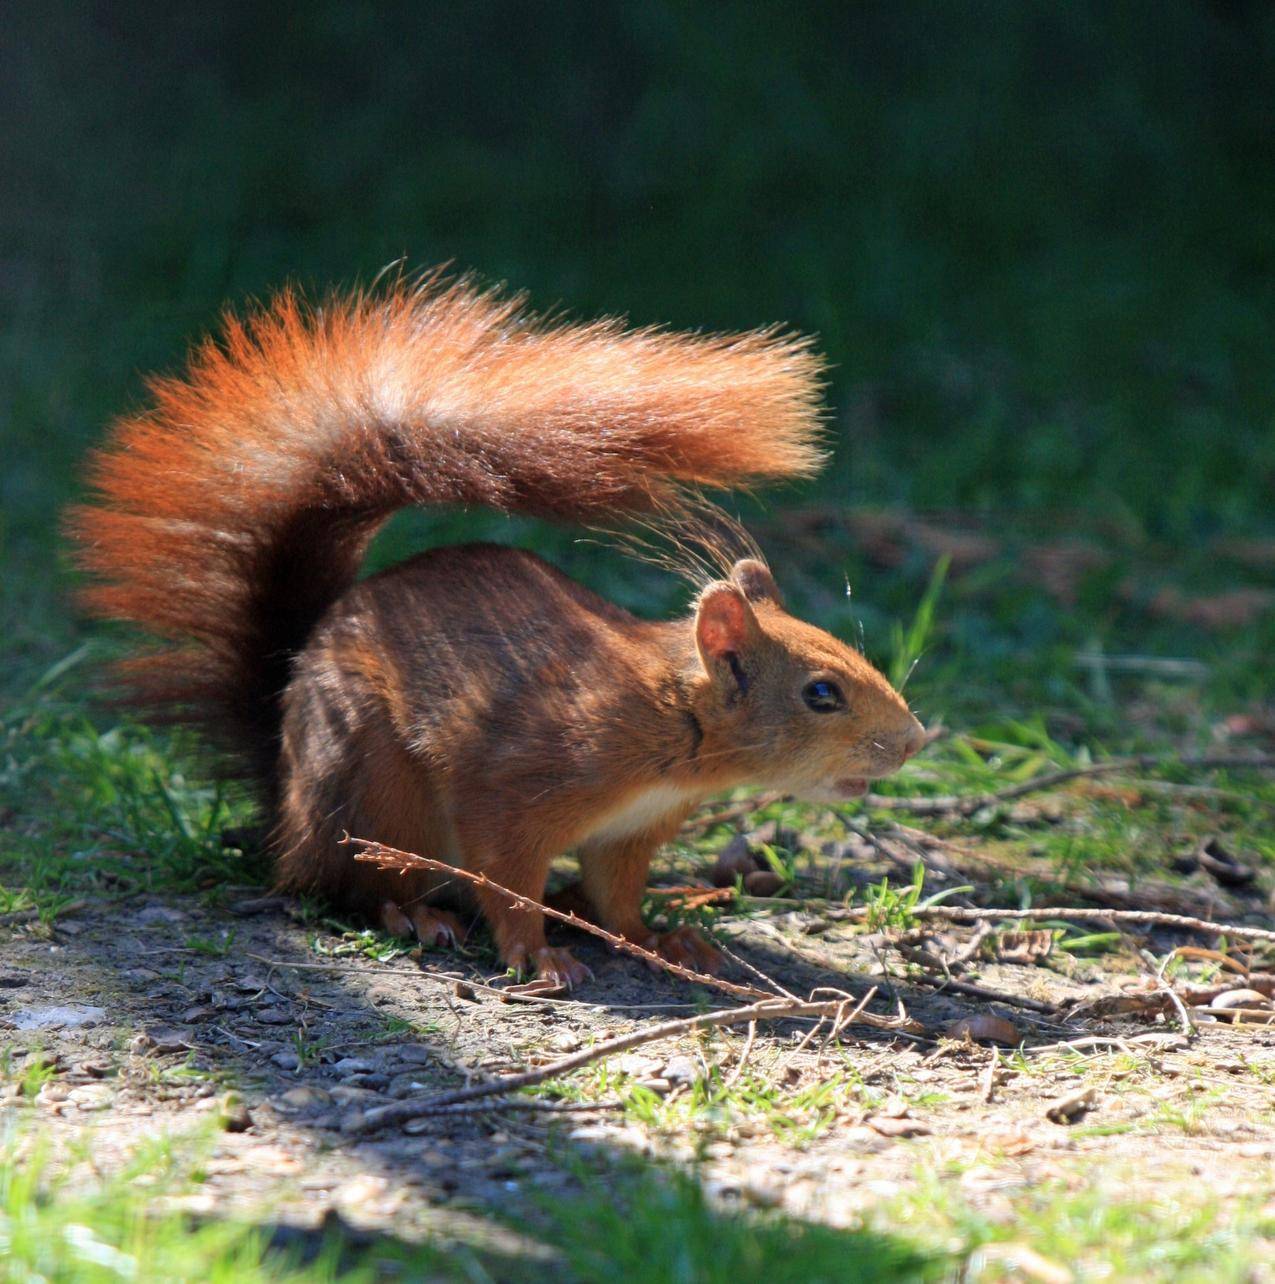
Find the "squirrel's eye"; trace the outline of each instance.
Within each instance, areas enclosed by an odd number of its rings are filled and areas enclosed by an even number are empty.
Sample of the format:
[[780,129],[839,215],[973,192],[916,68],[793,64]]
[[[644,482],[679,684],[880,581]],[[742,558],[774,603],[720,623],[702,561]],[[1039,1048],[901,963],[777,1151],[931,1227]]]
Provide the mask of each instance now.
[[823,680],[816,680],[807,684],[802,693],[806,705],[813,711],[822,713],[837,711],[845,707],[844,698],[839,688],[833,683]]

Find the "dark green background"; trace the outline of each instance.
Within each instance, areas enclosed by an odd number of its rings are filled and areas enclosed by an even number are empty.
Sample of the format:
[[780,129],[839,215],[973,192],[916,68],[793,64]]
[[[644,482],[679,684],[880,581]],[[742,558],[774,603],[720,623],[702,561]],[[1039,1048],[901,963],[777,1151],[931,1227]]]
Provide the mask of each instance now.
[[213,324],[220,308],[291,278],[319,286],[366,279],[394,258],[418,267],[447,260],[527,289],[538,304],[684,326],[743,327],[780,320],[815,332],[833,365],[828,405],[839,453],[811,500],[954,508],[1066,529],[1099,519],[1185,549],[1220,531],[1269,529],[1275,466],[1275,92],[1275,15],[1262,3],[639,4],[47,4],[10,7],[3,40],[0,418],[8,620],[27,645],[46,653],[65,613],[49,595],[56,509],[73,493],[80,457],[112,414],[139,399],[143,372],[173,366],[190,336]]

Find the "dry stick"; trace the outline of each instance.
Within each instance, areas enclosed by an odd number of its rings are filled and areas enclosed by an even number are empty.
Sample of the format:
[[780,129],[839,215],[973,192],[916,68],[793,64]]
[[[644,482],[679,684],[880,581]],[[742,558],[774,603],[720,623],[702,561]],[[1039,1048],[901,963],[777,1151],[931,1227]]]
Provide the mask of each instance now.
[[730,1090],[740,1078],[753,1049],[758,1024],[752,1020],[748,1025],[746,1040],[744,1048],[733,1070],[722,1086],[726,1090]]
[[1058,1005],[995,990],[951,977],[934,976],[927,973],[919,973],[903,978],[905,982],[929,985],[939,991],[949,991],[1025,1009],[1043,1015],[1054,1015],[1059,1011]]
[[[844,1006],[845,999],[823,1002],[791,1002],[770,996],[766,1001],[737,1009],[713,1012],[644,1028],[590,1047],[535,1069],[420,1099],[394,1102],[352,1115],[343,1125],[343,1132],[358,1134],[401,1123],[446,1107],[493,1096],[505,1095],[558,1077],[598,1060],[656,1040],[678,1036],[703,1028],[738,1024],[761,1020],[776,1020],[801,1017],[826,1017]],[[876,992],[872,989],[863,1001],[868,1001]]]
[[[540,912],[602,939],[621,951],[642,959],[656,967],[693,982],[717,989],[734,997],[774,1002],[776,997],[772,992],[755,987],[739,985],[671,962],[660,955],[572,913],[560,911],[494,882],[485,875],[369,840],[347,836],[341,842],[360,846],[354,859],[375,864],[382,868],[403,873],[417,869],[426,869],[459,876],[476,885],[510,898],[512,905],[525,911]],[[857,1019],[859,1023],[891,1030],[903,1028],[907,1023],[861,1011]]]
[[1167,760],[1161,755],[1141,754],[1087,766],[1055,771],[998,791],[983,794],[928,797],[897,797],[869,794],[864,797],[864,805],[871,808],[907,811],[916,815],[938,815],[955,814],[967,816],[979,810],[1078,779],[1169,765],[1201,769],[1227,768],[1261,770],[1275,768],[1275,755],[1256,754],[1244,755],[1196,755]]
[[[1063,907],[1042,905],[1031,909],[990,909],[940,904],[913,908],[910,913],[918,917],[946,918],[961,921],[1005,921],[1048,918],[1153,925],[1218,935],[1275,943],[1275,930],[1222,923],[1195,917],[1156,911]],[[867,908],[849,911],[850,918],[866,918]]]
[[496,883],[483,874],[475,873],[445,862],[397,849],[378,842],[346,835],[340,842],[359,846],[354,860],[376,864],[381,868],[403,874],[413,870],[431,870],[461,877],[475,885],[508,897],[513,907],[530,912],[539,912],[606,941],[615,948],[640,958],[652,965],[694,982],[716,988],[735,997],[753,999],[774,998],[773,994],[755,987],[738,985],[673,963],[653,951],[606,930],[571,912],[559,911],[536,900]]
[[459,1104],[420,1111],[414,1118],[481,1114],[501,1110],[508,1110],[552,1114],[579,1113],[601,1111],[613,1111],[623,1109],[625,1103],[617,1101],[587,1102],[556,1102],[531,1098],[488,1101],[480,1103]]

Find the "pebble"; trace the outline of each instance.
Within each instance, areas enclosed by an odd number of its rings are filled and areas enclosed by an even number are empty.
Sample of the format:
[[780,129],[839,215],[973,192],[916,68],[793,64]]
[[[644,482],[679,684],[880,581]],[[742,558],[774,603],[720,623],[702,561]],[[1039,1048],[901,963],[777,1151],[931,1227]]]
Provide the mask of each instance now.
[[391,1054],[394,1060],[400,1063],[410,1065],[424,1065],[433,1063],[436,1055],[428,1048],[418,1045],[409,1045],[398,1046]]
[[363,1058],[351,1057],[346,1057],[336,1061],[332,1067],[333,1071],[339,1075],[348,1075],[371,1072],[379,1068],[374,1062]]
[[110,1105],[113,1095],[111,1089],[106,1084],[87,1084],[70,1089],[67,1095],[67,1100],[77,1105],[81,1110],[90,1111],[103,1109]]
[[172,1027],[154,1027],[145,1031],[142,1037],[145,1041],[143,1045],[162,1053],[181,1052],[190,1046],[190,1032]]
[[183,912],[161,904],[153,904],[145,907],[135,915],[134,920],[137,924],[145,925],[162,924],[174,924],[183,922],[187,917]]
[[254,1019],[260,1024],[273,1025],[283,1025],[293,1023],[293,1017],[286,1009],[279,1007],[266,1007],[257,1011],[254,1015]]
[[101,1007],[79,1004],[45,1006],[20,1009],[8,1015],[8,1023],[12,1028],[23,1031],[40,1030],[56,1030],[86,1028],[99,1023],[106,1018],[106,1010]]
[[388,1095],[395,1098],[403,1098],[429,1089],[430,1085],[422,1081],[422,1075],[418,1071],[398,1074],[390,1079],[385,1090]]
[[360,1106],[373,1104],[381,1099],[379,1094],[368,1089],[349,1085],[339,1085],[330,1090],[330,1097],[337,1104],[341,1106]]
[[294,1071],[300,1067],[300,1057],[296,1052],[289,1049],[285,1049],[273,1054],[270,1059],[273,1064],[287,1071]]
[[661,1073],[663,1078],[671,1084],[691,1084],[699,1077],[697,1069],[689,1057],[682,1055],[671,1057],[664,1067]]
[[285,1091],[277,1100],[277,1104],[286,1111],[296,1112],[317,1110],[332,1105],[333,1097],[326,1090],[312,1086],[302,1085]]
[[385,1089],[390,1081],[389,1076],[379,1073],[349,1075],[342,1079],[342,1083],[348,1086],[379,1090]]

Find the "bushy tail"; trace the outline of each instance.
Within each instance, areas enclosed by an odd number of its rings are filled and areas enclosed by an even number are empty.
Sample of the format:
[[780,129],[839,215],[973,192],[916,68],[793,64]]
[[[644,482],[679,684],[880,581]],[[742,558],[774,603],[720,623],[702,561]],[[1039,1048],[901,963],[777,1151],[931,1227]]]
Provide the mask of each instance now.
[[152,381],[152,406],[119,422],[91,466],[97,502],[75,510],[70,520],[80,565],[94,577],[85,599],[92,612],[134,623],[165,640],[163,649],[128,662],[131,697],[156,710],[201,724],[267,779],[274,766],[282,692],[291,661],[326,608],[353,580],[371,535],[397,508],[418,504],[472,504],[590,524],[676,505],[684,488],[729,486],[810,473],[818,466],[819,364],[805,340],[769,331],[722,336],[625,329],[614,319],[576,325],[545,322],[526,312],[519,301],[433,277],[423,285],[309,303],[288,291],[245,320],[227,318],[222,333],[195,348],[183,376]]

